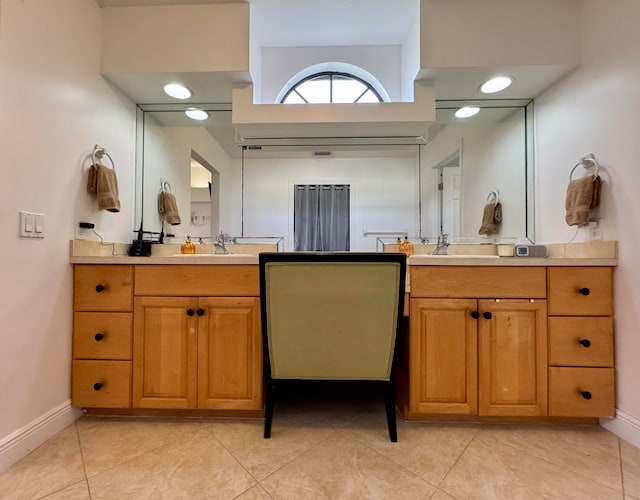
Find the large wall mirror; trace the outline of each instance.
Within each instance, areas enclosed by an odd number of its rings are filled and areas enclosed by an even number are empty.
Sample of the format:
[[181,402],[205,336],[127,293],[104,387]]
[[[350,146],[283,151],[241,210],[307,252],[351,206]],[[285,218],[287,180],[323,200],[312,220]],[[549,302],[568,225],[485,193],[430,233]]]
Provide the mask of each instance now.
[[[454,241],[481,243],[487,241],[534,242],[533,219],[532,105],[529,100],[503,101],[443,101],[437,103],[437,120],[429,126],[424,137],[344,138],[262,140],[237,138],[231,122],[231,106],[223,104],[199,105],[208,115],[200,122],[188,118],[182,105],[140,105],[138,115],[138,133],[136,221],[144,220],[144,230],[173,234],[177,243],[187,236],[208,240],[221,231],[231,237],[284,237],[283,250],[294,250],[294,188],[302,184],[350,186],[350,249],[354,251],[373,251],[378,237],[394,238],[406,234],[411,238],[432,239],[445,232]],[[498,236],[489,238],[478,234],[484,207],[493,192],[502,204],[503,218]],[[158,196],[163,189],[170,189],[175,196],[181,221],[179,225],[168,226],[158,212]],[[463,119],[455,117],[455,111],[465,105],[478,106],[481,110],[473,117]]]

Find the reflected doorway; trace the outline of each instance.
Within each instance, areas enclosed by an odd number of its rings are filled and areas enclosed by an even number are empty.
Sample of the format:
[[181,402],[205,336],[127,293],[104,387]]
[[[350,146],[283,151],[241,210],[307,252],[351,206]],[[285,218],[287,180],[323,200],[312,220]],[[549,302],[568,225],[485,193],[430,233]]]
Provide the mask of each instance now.
[[436,223],[438,230],[438,234],[446,234],[452,237],[459,237],[461,232],[460,222],[461,218],[461,179],[460,154],[458,150],[434,167],[435,183],[438,190],[438,219]]
[[190,184],[190,236],[195,240],[211,240],[219,231],[219,172],[210,164],[194,151],[192,150]]

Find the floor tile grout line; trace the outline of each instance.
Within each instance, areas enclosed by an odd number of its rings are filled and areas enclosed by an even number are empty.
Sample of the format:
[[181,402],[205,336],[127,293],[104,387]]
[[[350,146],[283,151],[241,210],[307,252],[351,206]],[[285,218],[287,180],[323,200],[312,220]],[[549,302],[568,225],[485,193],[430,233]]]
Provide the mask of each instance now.
[[433,486],[437,489],[438,487],[420,475],[408,468],[403,464],[399,463],[395,460],[377,449],[371,446],[364,441],[358,438],[356,434],[351,433],[348,429],[345,429],[344,433],[349,437],[392,463],[405,471],[414,477],[421,481],[425,482],[431,486]]
[[[622,477],[621,480],[621,489],[619,490],[593,478],[588,475],[572,469],[561,463],[557,463],[550,459],[531,452],[513,445],[509,443],[496,438],[503,444],[521,453],[524,453],[532,457],[557,467],[559,467],[566,471],[577,475],[584,479],[587,479],[599,485],[614,491],[623,493],[622,484]],[[620,465],[619,471],[622,476],[622,470]],[[619,458],[621,461],[620,451],[619,449]]]
[[[92,479],[123,465],[125,465],[141,458],[141,457],[155,452],[161,448],[174,445],[179,441],[177,437],[167,442],[159,445],[146,451],[140,455],[136,456],[96,473],[91,476]],[[125,417],[120,421],[135,422],[143,422],[148,423],[143,420],[133,419],[128,419]],[[87,479],[87,485],[89,485],[89,479],[84,461],[84,455],[83,457],[83,466],[85,466],[85,475]],[[192,419],[186,420],[176,419],[175,421],[185,422],[188,421],[197,421],[201,419]],[[153,420],[165,423],[171,420]],[[79,437],[81,452],[82,450],[82,445],[81,440]],[[98,417],[94,422],[100,421],[100,417]],[[106,421],[115,421],[113,420],[103,420]]]
[[[77,430],[76,422],[74,420],[73,424],[75,432],[74,433],[76,437],[79,452],[82,464],[84,476],[84,479],[66,485],[53,491],[51,491],[42,496],[38,497],[38,500],[44,500],[48,497],[70,487],[77,485],[84,481],[88,491],[89,490],[88,483],[82,450],[80,445],[79,438]],[[89,496],[90,500],[91,500],[91,496],[89,492]]]
[[79,430],[77,424],[77,419],[74,423],[75,432],[78,442],[78,446],[82,462],[86,485],[89,496],[89,500],[92,500],[91,489],[89,483],[88,475],[87,473],[85,460]]
[[619,461],[620,472],[622,489],[622,496],[623,500],[626,499],[626,493],[624,476],[624,469],[622,453],[622,444],[620,439],[618,438]]
[[[480,428],[476,428],[474,434],[461,452],[456,459],[452,465],[440,481],[437,486],[438,489],[441,489],[450,495],[448,491],[441,487],[441,486],[449,475],[459,462],[462,457],[469,447],[477,437],[480,431]],[[455,495],[454,498],[458,498]]]

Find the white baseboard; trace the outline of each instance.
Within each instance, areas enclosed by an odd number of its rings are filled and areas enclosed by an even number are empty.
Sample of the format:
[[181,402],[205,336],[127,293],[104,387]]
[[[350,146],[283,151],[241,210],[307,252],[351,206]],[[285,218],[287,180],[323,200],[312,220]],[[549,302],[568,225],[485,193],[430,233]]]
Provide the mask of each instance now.
[[0,473],[5,471],[13,464],[50,438],[75,421],[81,414],[80,409],[71,407],[71,401],[68,400],[35,419],[33,421],[0,440]]
[[616,416],[612,419],[600,419],[600,425],[604,428],[633,445],[640,448],[640,419],[632,416],[620,410],[616,410]]

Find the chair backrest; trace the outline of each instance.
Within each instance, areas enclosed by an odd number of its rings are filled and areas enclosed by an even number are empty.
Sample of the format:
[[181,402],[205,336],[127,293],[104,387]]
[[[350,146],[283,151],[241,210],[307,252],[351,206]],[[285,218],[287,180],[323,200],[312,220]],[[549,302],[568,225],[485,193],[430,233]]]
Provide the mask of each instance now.
[[273,379],[374,380],[390,380],[398,325],[402,315],[405,291],[406,255],[401,253],[284,253],[260,253],[261,318],[265,351],[265,365]]

